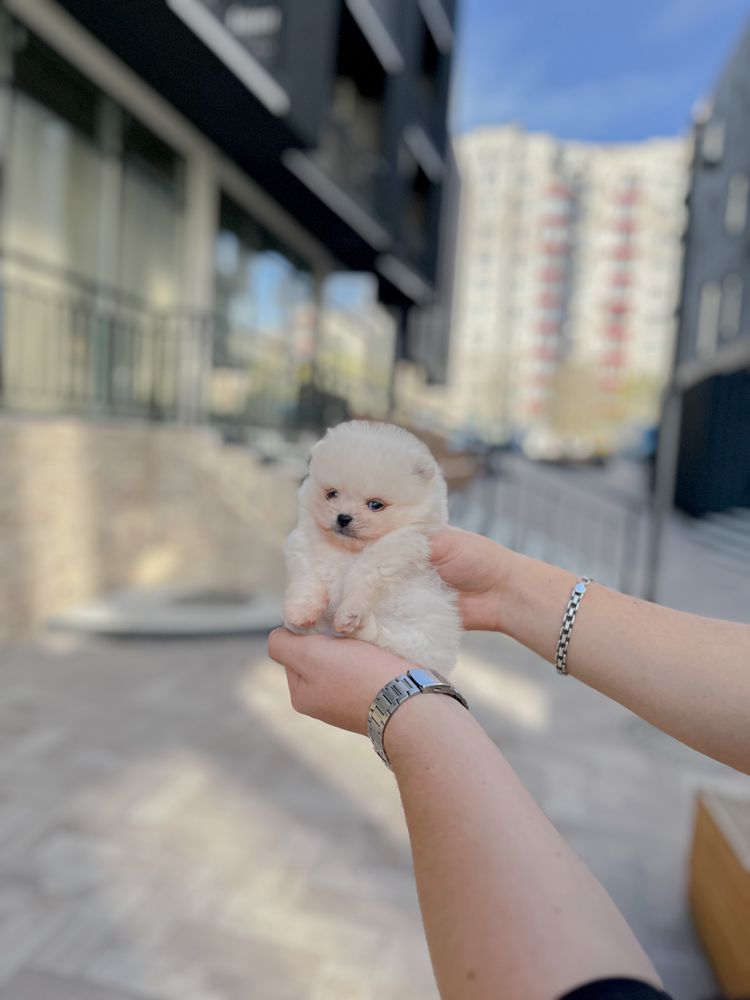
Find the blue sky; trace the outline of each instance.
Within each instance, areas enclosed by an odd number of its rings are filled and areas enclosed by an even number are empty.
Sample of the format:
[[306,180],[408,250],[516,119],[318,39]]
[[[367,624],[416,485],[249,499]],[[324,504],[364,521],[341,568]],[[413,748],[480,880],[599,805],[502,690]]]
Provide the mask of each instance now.
[[517,121],[532,130],[546,130],[560,137],[605,141],[625,141],[679,133],[688,127],[693,103],[709,93],[738,36],[750,18],[750,0],[550,0],[460,0],[458,43],[451,118],[454,131],[460,132],[479,125]]

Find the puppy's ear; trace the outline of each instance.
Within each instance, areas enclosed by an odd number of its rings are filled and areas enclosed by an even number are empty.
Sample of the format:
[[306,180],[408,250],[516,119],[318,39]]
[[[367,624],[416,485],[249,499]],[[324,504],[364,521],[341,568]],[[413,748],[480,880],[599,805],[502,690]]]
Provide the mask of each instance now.
[[431,481],[435,476],[437,469],[435,461],[430,457],[422,457],[417,460],[413,469],[413,473],[426,482]]

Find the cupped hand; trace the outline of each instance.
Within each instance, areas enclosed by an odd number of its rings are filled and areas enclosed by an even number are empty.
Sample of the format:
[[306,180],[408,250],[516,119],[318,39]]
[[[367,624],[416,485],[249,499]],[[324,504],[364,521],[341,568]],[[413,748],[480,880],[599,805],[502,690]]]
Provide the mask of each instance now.
[[319,635],[295,635],[282,627],[269,634],[268,654],[285,668],[292,704],[296,711],[349,731],[366,735],[369,708],[376,695],[385,684],[408,669],[412,664],[369,643],[360,640]]
[[509,588],[509,584],[517,554],[483,536],[452,527],[446,527],[435,534],[431,541],[431,557],[433,564],[444,581],[459,593],[459,608],[465,630],[503,631],[503,595]]

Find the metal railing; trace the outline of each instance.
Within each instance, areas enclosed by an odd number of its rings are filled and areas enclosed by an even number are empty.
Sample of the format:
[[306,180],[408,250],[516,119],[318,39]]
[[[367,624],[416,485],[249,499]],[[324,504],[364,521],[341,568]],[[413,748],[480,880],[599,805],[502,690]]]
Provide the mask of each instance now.
[[120,290],[93,283],[83,277],[18,254],[3,255],[0,279],[0,408],[20,412],[122,417],[197,423],[283,425],[294,420],[305,362],[294,355],[286,339],[231,328],[223,317],[180,309],[159,310]]
[[574,471],[541,466],[515,456],[505,454],[487,461],[484,472],[464,493],[453,500],[452,519],[459,525],[477,531],[517,551],[555,564],[581,575],[586,574],[625,593],[639,595],[644,587],[645,545],[648,505],[646,501],[607,488],[589,477],[585,486],[578,481]]
[[194,313],[184,309],[158,310],[134,296],[25,256],[0,253],[0,410],[29,413],[128,418],[216,425],[272,427],[292,431],[300,426],[321,429],[333,412],[342,420],[351,412],[382,416],[389,399],[389,385],[377,366],[367,361],[375,335],[363,317],[358,328],[352,319],[342,340],[328,338],[315,359],[296,350],[294,330],[274,334],[234,327],[222,315]]
[[159,313],[100,291],[93,295],[82,289],[66,288],[3,279],[0,289],[0,404],[7,409],[37,412],[55,411],[88,415],[105,414],[156,419],[178,419],[184,410],[199,407],[201,394],[197,391],[190,369],[198,366],[211,342],[211,321],[205,317]]

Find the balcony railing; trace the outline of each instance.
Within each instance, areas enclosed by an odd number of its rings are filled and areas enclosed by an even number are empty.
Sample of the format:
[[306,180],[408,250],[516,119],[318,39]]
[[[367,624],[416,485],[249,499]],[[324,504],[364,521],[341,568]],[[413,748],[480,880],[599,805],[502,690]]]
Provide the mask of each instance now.
[[38,280],[4,276],[0,280],[0,408],[26,413],[63,413],[84,416],[108,416],[197,423],[248,423],[282,426],[295,420],[300,384],[305,375],[305,360],[297,357],[286,339],[232,330],[221,316],[193,313],[183,309],[164,311],[150,308],[133,298],[57,274],[41,273]]
[[[95,418],[131,418],[171,422],[292,429],[303,424],[318,429],[333,411],[343,420],[350,411],[381,416],[388,404],[388,381],[353,359],[340,345],[328,345],[316,360],[296,349],[292,330],[276,335],[233,328],[222,315],[193,313],[183,309],[159,311],[113,289],[103,288],[54,269],[39,269],[35,279],[18,276],[34,270],[28,266],[0,275],[0,410],[38,414],[66,414]],[[366,347],[373,336],[366,323],[350,321],[347,342],[361,340]]]
[[451,520],[460,526],[480,532],[517,551],[556,564],[580,575],[586,573],[605,585],[636,595],[644,593],[646,566],[645,534],[648,508],[645,499],[606,487],[584,471],[582,481],[577,471],[543,467],[509,453],[487,455],[484,475],[464,495],[454,497]]

